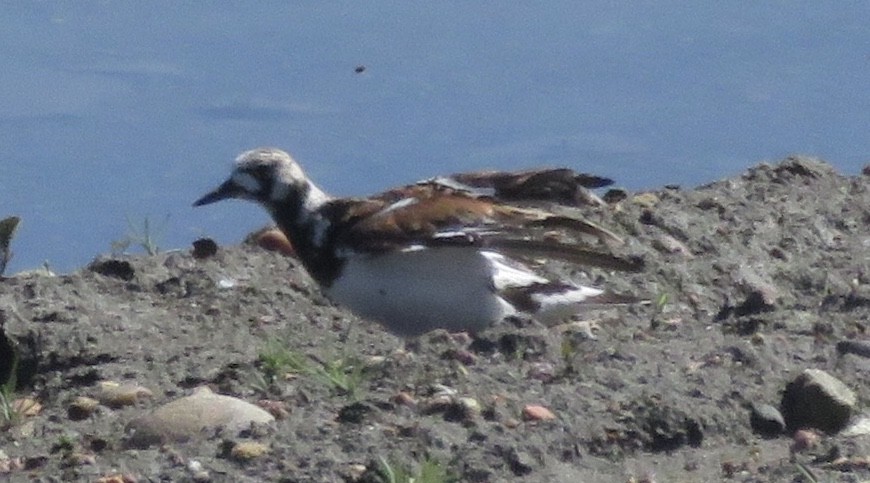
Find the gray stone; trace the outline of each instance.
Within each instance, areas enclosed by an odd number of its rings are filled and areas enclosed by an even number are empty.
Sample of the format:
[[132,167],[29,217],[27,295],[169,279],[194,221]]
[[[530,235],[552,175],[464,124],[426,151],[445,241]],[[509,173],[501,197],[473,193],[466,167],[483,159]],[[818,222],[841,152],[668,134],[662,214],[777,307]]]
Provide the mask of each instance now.
[[866,414],[862,414],[854,419],[852,423],[840,433],[844,436],[851,437],[865,436],[870,435],[870,415]]
[[839,431],[845,427],[857,403],[856,394],[842,382],[824,371],[816,369],[807,369],[787,386],[782,398],[781,411],[789,430],[795,430],[805,428],[815,428],[831,433]]
[[752,404],[750,419],[750,423],[753,430],[765,437],[774,437],[781,434],[786,428],[785,420],[779,410],[769,404],[759,403]]
[[183,442],[215,434],[219,430],[235,433],[249,427],[252,423],[261,424],[273,422],[274,418],[271,414],[255,405],[233,397],[215,394],[206,387],[198,389],[191,395],[170,402],[130,422],[127,426],[128,439],[126,445],[136,448],[145,448],[153,445],[174,442]]
[[838,354],[842,355],[851,354],[866,358],[870,358],[870,344],[866,341],[859,341],[845,340],[837,343],[836,347]]

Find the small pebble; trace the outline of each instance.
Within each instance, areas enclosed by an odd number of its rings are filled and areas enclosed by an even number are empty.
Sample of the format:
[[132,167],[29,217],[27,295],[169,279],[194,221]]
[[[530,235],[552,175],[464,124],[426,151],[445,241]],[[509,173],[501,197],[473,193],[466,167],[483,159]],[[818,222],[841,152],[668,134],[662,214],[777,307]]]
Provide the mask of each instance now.
[[26,417],[30,417],[38,415],[41,411],[43,407],[35,398],[29,397],[22,397],[14,400],[11,405],[11,408],[14,413]]
[[554,364],[546,362],[537,362],[531,364],[526,374],[528,378],[545,382],[551,382],[555,377],[556,373],[556,369]]
[[660,201],[658,196],[654,193],[649,192],[647,193],[642,193],[634,196],[631,201],[635,204],[647,208],[652,208]]
[[838,354],[842,355],[851,354],[866,358],[870,358],[870,344],[866,341],[861,341],[845,340],[837,343],[836,347]]
[[349,481],[359,481],[368,470],[368,467],[362,464],[352,464],[348,468],[347,475]]
[[192,480],[198,482],[207,482],[211,480],[209,472],[204,469],[200,461],[192,459],[186,465],[188,471],[191,475]]
[[452,387],[441,384],[435,384],[430,387],[430,393],[434,396],[446,395],[449,396],[454,396],[458,394],[458,391]]
[[218,247],[217,243],[213,240],[209,238],[201,238],[193,241],[193,257],[197,259],[203,259],[211,257],[217,253]]
[[847,428],[840,433],[844,436],[853,437],[870,435],[870,418],[866,414],[854,419]]
[[222,278],[218,281],[217,286],[221,289],[227,289],[234,288],[237,284],[238,283],[234,280],[229,278]]
[[446,394],[438,394],[427,399],[421,403],[421,411],[425,414],[432,414],[447,411],[455,402],[454,396]]
[[128,474],[116,474],[102,477],[97,480],[96,479],[97,483],[137,483],[138,480],[132,475]]
[[793,441],[790,447],[792,452],[800,452],[805,450],[809,450],[817,446],[821,439],[820,434],[815,431],[807,429],[796,430],[793,436]]
[[754,431],[764,436],[769,437],[777,436],[784,431],[786,426],[782,415],[776,408],[768,404],[758,403],[752,405],[750,420],[750,424]]
[[4,452],[0,449],[0,475],[20,470],[24,468],[24,461],[22,457],[11,458]]
[[194,473],[198,472],[203,470],[202,463],[197,460],[195,460],[191,459],[187,464],[187,468],[189,472]]
[[281,401],[267,400],[265,399],[257,401],[256,405],[270,413],[277,420],[281,420],[285,419],[289,416],[290,412],[287,407],[287,404]]
[[481,413],[482,409],[481,405],[476,399],[469,397],[462,397],[457,400],[457,403],[460,407],[466,419],[472,419]]
[[395,404],[400,405],[411,407],[416,406],[417,402],[413,396],[406,392],[402,391],[394,395],[392,399]]
[[547,421],[556,419],[555,414],[546,407],[539,405],[530,404],[525,406],[522,411],[522,416],[525,421]]
[[96,456],[92,454],[73,452],[67,456],[64,460],[69,465],[73,466],[96,465]]
[[754,305],[755,310],[761,310],[766,307],[773,307],[781,297],[779,289],[766,277],[747,267],[743,266],[734,274],[735,282],[746,290],[748,293],[745,304],[747,309]]
[[265,444],[254,441],[245,441],[235,444],[230,452],[231,458],[238,461],[249,461],[257,458],[267,453],[270,449]]
[[99,384],[99,393],[97,397],[101,404],[113,408],[118,408],[135,405],[139,401],[153,396],[153,392],[144,387],[133,384],[122,384],[112,381],[104,381]]
[[670,235],[662,233],[652,240],[652,247],[661,252],[667,254],[680,255],[687,259],[692,259],[694,257],[689,248],[683,243]]
[[73,420],[77,421],[86,419],[94,413],[99,405],[99,401],[93,398],[82,396],[77,396],[70,404],[67,409],[68,417]]

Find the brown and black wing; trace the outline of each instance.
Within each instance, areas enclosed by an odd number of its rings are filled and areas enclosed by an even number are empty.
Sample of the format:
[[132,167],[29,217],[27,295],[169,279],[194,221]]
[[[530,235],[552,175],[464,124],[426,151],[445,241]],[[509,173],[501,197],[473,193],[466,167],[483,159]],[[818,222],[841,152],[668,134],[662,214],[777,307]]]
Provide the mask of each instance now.
[[621,242],[617,236],[585,219],[552,214],[541,210],[519,208],[498,204],[489,199],[476,197],[452,190],[418,185],[391,191],[377,197],[348,204],[343,207],[342,228],[336,230],[341,236],[336,242],[359,251],[373,253],[416,246],[432,247],[443,246],[473,246],[501,251],[507,255],[523,258],[555,258],[570,262],[616,270],[636,271],[642,269],[642,262],[636,259],[625,259],[573,243],[566,243],[540,238],[540,229],[566,228],[593,235],[602,239]]

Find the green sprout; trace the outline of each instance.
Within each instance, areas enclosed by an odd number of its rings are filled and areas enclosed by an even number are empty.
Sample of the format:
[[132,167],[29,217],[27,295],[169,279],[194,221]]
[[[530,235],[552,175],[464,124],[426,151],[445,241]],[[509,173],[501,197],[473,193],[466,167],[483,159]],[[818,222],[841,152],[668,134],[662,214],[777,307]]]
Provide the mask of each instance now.
[[661,292],[655,301],[653,312],[650,321],[650,328],[654,330],[660,326],[661,322],[659,319],[661,315],[662,315],[669,300],[669,295],[665,292]]
[[418,471],[414,472],[409,465],[398,465],[392,464],[382,457],[378,457],[378,465],[377,476],[382,483],[450,483],[458,481],[458,478],[450,474],[447,467],[434,458],[428,457],[420,463]]
[[156,227],[148,216],[144,217],[141,226],[134,223],[128,215],[126,218],[128,229],[124,237],[111,243],[111,249],[112,253],[117,254],[123,253],[131,246],[138,246],[147,254],[152,256],[161,252],[157,241],[164,236],[169,220],[169,215],[166,215],[163,223]]
[[0,387],[0,427],[7,427],[13,425],[19,421],[23,413],[27,408],[15,403],[14,393],[17,386],[17,374],[20,357],[18,349],[15,345],[12,345],[12,353],[11,368],[8,378]]
[[270,339],[263,350],[259,353],[260,366],[266,386],[273,384],[286,374],[293,373],[309,377],[354,400],[358,398],[361,385],[365,378],[364,367],[360,360],[354,358],[342,357],[326,362],[318,361],[287,348],[285,343],[278,339]]
[[0,277],[4,273],[8,263],[11,259],[13,255],[10,246],[18,227],[20,223],[20,218],[16,216],[11,216],[0,221]]

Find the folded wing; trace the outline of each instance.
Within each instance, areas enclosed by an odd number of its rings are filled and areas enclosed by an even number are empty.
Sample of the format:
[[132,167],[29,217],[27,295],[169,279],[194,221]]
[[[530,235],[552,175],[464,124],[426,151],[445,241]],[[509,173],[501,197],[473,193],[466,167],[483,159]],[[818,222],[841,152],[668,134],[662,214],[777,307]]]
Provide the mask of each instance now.
[[559,229],[593,236],[608,244],[623,244],[622,240],[612,232],[580,216],[556,214],[540,209],[519,207],[499,203],[490,197],[480,196],[442,185],[418,184],[389,191],[375,197],[350,203],[346,200],[341,200],[345,205],[332,208],[344,210],[341,223],[348,225],[343,239],[339,240],[357,250],[372,253],[393,249],[446,246],[471,246],[496,250],[517,258],[553,258],[583,265],[623,271],[639,271],[644,264],[639,259],[623,258],[575,243],[567,243],[544,236],[547,230]]

